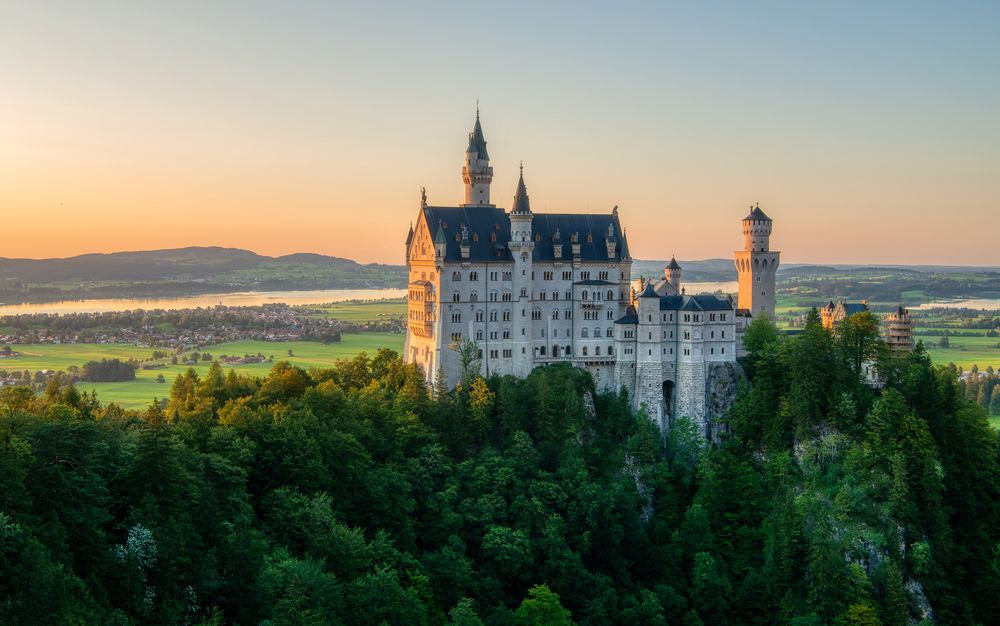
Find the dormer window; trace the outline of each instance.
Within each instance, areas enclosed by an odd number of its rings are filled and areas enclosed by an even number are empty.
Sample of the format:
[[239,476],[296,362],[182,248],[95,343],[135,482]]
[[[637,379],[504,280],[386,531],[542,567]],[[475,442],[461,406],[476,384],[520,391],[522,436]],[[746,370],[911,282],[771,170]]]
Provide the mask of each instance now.
[[479,238],[477,233],[473,233],[472,238],[473,242],[478,242]]
[[492,242],[496,242],[497,240],[496,234],[495,233],[491,233],[490,237],[490,241]]

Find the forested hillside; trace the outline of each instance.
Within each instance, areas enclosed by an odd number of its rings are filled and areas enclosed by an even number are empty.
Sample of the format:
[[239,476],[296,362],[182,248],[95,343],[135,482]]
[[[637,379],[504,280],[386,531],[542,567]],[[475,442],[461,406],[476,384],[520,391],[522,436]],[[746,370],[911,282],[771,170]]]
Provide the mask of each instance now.
[[0,258],[0,302],[16,303],[98,298],[183,296],[210,293],[228,293],[245,290],[293,290],[391,288],[403,287],[406,283],[405,266],[372,263],[363,265],[349,259],[315,254],[293,254],[273,258],[242,249],[215,247],[188,247],[175,249],[82,255],[56,259],[20,259]]
[[[0,624],[497,624],[905,624],[929,617],[940,624],[999,623],[1000,609],[1000,474],[998,441],[980,408],[961,399],[952,371],[933,367],[922,350],[897,360],[882,352],[867,318],[858,318],[831,337],[813,314],[801,336],[779,337],[767,323],[755,322],[748,335],[750,381],[733,408],[724,440],[706,444],[687,420],[677,420],[665,438],[620,395],[597,393],[586,373],[563,365],[537,370],[526,380],[468,378],[454,393],[431,393],[418,371],[387,351],[309,372],[279,363],[265,379],[243,378],[214,367],[203,379],[191,372],[175,380],[168,403],[131,415],[67,386],[37,398],[22,388],[0,390]],[[859,382],[858,371],[870,358],[879,360],[888,385],[877,393]]]

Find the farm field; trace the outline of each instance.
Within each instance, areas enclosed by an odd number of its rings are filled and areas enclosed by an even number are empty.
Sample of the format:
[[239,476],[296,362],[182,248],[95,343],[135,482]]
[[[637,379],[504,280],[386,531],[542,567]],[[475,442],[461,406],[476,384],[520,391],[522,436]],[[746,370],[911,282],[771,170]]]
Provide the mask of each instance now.
[[361,301],[337,303],[326,306],[315,306],[309,305],[302,307],[317,312],[317,316],[336,319],[351,322],[376,321],[395,319],[405,319],[407,303],[405,299],[387,299],[375,301]]
[[946,365],[950,362],[967,369],[974,365],[978,365],[980,369],[984,369],[988,366],[992,366],[996,369],[1000,369],[1000,348],[995,347],[1000,342],[1000,338],[983,336],[971,337],[949,337],[950,344],[949,348],[941,348],[936,345],[940,338],[924,336],[916,338],[924,341],[924,345],[935,364]]
[[[316,342],[282,342],[240,341],[220,344],[203,349],[213,356],[255,354],[273,355],[275,362],[284,360],[303,368],[328,367],[340,359],[352,358],[363,351],[373,355],[380,347],[402,351],[404,335],[384,333],[361,333],[357,334],[344,334],[341,342],[326,345]],[[154,349],[120,344],[26,344],[12,346],[22,356],[0,359],[0,369],[13,370],[65,370],[72,365],[81,366],[88,361],[104,358],[129,358],[148,359]],[[170,386],[177,374],[185,372],[189,365],[169,365],[153,370],[136,370],[136,381],[107,383],[80,382],[77,386],[81,392],[95,390],[103,403],[115,402],[128,409],[141,408],[148,405],[154,397],[162,398],[169,394]],[[223,367],[226,370],[235,369],[241,374],[264,376],[271,370],[273,363],[262,363]],[[199,363],[193,368],[201,374],[208,370],[211,363]],[[165,379],[164,384],[156,381],[161,373]]]

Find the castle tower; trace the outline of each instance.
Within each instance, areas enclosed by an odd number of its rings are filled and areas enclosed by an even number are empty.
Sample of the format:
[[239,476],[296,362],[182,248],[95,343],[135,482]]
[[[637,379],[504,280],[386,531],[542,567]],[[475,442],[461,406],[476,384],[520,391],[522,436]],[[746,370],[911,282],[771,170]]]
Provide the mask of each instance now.
[[758,206],[753,206],[747,217],[742,220],[742,227],[745,241],[744,250],[735,252],[735,263],[738,274],[738,307],[749,310],[752,316],[756,317],[762,313],[773,317],[775,310],[775,276],[779,263],[780,253],[769,249],[769,239],[772,229],[772,221]]
[[664,401],[663,394],[663,368],[660,343],[661,335],[660,324],[660,297],[653,288],[653,282],[648,279],[642,292],[636,296],[635,303],[638,319],[635,348],[636,362],[636,380],[634,388],[636,407],[645,406],[649,418],[663,430],[667,427],[663,410]]
[[469,142],[465,156],[465,164],[462,169],[462,175],[465,186],[465,199],[464,206],[491,205],[490,198],[490,186],[493,175],[493,170],[489,163],[489,157],[481,125],[477,106],[476,118],[473,131],[469,135]]
[[900,305],[897,310],[886,315],[883,320],[882,327],[883,338],[890,349],[896,352],[911,352],[914,348],[914,338],[913,333],[914,323],[907,309]]
[[670,262],[666,267],[664,271],[665,279],[673,288],[675,294],[680,294],[681,286],[681,281],[682,271],[681,267],[672,255]]
[[509,216],[511,228],[509,248],[513,261],[513,278],[512,282],[514,303],[512,337],[513,363],[513,375],[524,378],[531,372],[533,361],[532,322],[532,260],[534,248],[532,225],[533,216],[523,177],[523,164],[522,164],[517,188]]

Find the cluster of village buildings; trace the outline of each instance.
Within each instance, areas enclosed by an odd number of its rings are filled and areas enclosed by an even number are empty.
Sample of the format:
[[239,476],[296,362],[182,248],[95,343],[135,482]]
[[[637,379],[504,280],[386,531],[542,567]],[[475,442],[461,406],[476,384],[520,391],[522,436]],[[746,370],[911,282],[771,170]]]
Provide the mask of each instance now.
[[0,335],[0,344],[126,343],[146,347],[179,350],[241,340],[271,341],[339,341],[341,332],[404,332],[403,320],[391,319],[352,322],[316,316],[307,308],[275,304],[258,306],[232,307],[224,306],[174,311],[157,310],[107,313],[79,313],[57,316],[37,315],[6,316],[0,319],[0,326],[13,330]]

